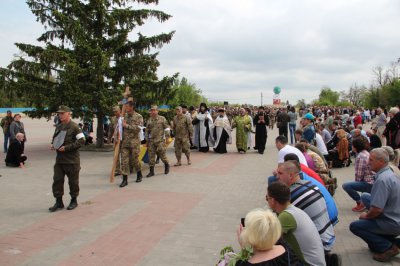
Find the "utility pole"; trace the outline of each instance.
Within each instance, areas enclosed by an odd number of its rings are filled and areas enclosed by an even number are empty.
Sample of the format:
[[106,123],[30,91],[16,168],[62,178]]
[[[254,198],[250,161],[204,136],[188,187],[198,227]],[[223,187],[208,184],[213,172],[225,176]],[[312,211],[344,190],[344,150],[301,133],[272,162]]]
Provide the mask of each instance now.
[[263,106],[263,93],[261,91],[261,106]]

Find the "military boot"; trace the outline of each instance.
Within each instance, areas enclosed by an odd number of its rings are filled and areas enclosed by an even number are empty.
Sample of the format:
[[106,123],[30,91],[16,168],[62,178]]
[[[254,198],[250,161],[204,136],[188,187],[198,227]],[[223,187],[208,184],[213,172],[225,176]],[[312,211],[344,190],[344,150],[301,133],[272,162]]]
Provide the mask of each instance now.
[[187,160],[187,164],[190,165],[191,165],[191,162],[190,155],[188,155],[186,156]]
[[165,174],[166,176],[169,172],[170,167],[169,164],[165,164]]
[[67,208],[67,210],[72,210],[76,208],[78,206],[77,199],[76,197],[72,197],[69,205]]
[[64,207],[64,206],[63,202],[62,197],[57,197],[56,199],[56,203],[51,207],[49,209],[50,212],[54,212],[58,210],[59,209],[63,209]]
[[142,173],[143,172],[139,171],[137,173],[137,177],[136,182],[138,183],[142,181],[142,176],[143,178]]
[[120,187],[124,187],[128,185],[128,179],[127,175],[123,175],[123,180],[120,185]]
[[146,176],[147,178],[151,177],[155,175],[154,170],[154,166],[150,166],[150,171],[148,175]]

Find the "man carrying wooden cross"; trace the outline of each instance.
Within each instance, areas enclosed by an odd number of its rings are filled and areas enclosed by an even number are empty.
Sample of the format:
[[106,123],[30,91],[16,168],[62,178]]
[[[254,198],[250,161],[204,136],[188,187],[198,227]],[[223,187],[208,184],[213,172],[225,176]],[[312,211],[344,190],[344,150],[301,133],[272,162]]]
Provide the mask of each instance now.
[[122,136],[121,151],[121,172],[123,176],[123,180],[119,187],[125,187],[128,183],[128,176],[130,172],[130,163],[129,165],[130,158],[133,158],[133,164],[137,172],[137,177],[136,182],[141,182],[142,178],[141,165],[139,160],[140,146],[141,145],[140,136],[141,126],[143,126],[143,117],[138,113],[134,111],[135,105],[132,101],[128,101],[125,105],[125,109],[126,113],[123,120],[122,124],[123,130]]

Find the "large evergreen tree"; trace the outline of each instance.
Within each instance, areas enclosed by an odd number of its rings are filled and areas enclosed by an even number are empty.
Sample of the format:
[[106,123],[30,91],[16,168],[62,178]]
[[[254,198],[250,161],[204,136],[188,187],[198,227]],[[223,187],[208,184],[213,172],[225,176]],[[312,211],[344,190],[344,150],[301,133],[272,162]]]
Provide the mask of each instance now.
[[[135,100],[139,105],[147,105],[151,103],[164,103],[172,97],[171,85],[177,74],[172,77],[165,77],[159,80],[156,72],[160,63],[157,59],[158,52],[152,53],[155,49],[159,49],[172,39],[174,32],[164,33],[150,37],[142,35],[137,28],[143,25],[148,18],[155,18],[161,23],[168,20],[171,16],[160,11],[132,7],[141,5],[158,4],[158,0],[28,0],[27,4],[39,22],[45,26],[45,31],[38,39],[43,45],[39,46],[28,44],[16,43],[22,54],[12,62],[7,69],[2,69],[2,76],[6,75],[15,90],[22,92],[36,110],[29,114],[34,117],[50,116],[60,104],[68,105],[73,108],[75,116],[97,117],[98,122],[97,133],[97,147],[103,146],[103,118],[118,101],[125,86],[130,86]],[[135,40],[130,40],[129,35],[134,29],[139,37]]]

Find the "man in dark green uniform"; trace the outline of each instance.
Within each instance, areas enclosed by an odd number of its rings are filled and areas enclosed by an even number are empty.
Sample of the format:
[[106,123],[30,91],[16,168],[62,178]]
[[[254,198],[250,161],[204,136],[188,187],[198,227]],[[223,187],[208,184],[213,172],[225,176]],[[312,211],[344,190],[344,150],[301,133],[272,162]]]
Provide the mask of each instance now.
[[52,142],[52,149],[57,151],[56,161],[54,168],[54,172],[52,189],[54,197],[56,198],[56,202],[53,206],[49,208],[49,212],[55,212],[56,210],[64,208],[63,200],[62,199],[64,192],[64,179],[66,174],[68,176],[71,199],[71,201],[66,210],[72,210],[78,206],[77,199],[79,192],[79,178],[80,164],[79,149],[85,142],[84,135],[78,125],[71,120],[71,110],[69,107],[61,105],[57,112],[59,116],[60,122],[56,127]]

